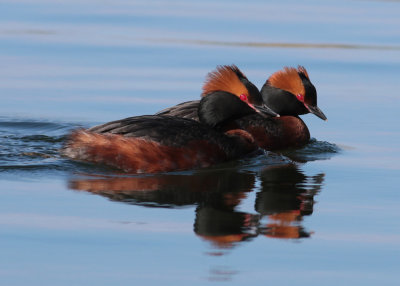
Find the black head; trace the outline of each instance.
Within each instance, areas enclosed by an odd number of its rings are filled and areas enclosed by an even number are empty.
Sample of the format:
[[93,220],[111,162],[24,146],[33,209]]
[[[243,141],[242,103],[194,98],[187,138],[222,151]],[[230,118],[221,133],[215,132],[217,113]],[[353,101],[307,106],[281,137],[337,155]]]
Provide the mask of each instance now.
[[247,115],[256,113],[256,110],[247,103],[242,100],[235,95],[231,93],[223,91],[218,91],[211,93],[201,99],[198,110],[198,113],[200,122],[204,123],[210,126],[215,127],[224,123],[229,120],[233,120]]
[[323,113],[317,106],[317,92],[310,80],[307,72],[304,67],[299,66],[298,68],[288,68],[286,67],[282,70],[274,73],[265,83],[261,90],[262,97],[265,104],[280,115],[290,115],[295,116],[309,113],[311,112],[323,120],[327,120],[326,116]]

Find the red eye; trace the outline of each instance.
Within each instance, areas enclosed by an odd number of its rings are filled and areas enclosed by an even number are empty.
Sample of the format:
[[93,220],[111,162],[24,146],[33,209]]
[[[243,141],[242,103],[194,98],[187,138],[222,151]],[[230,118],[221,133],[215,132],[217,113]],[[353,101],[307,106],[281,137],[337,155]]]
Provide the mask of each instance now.
[[243,94],[242,93],[239,97],[241,100],[246,102],[248,100],[247,95]]
[[304,102],[304,96],[301,94],[297,94],[296,96],[299,101]]

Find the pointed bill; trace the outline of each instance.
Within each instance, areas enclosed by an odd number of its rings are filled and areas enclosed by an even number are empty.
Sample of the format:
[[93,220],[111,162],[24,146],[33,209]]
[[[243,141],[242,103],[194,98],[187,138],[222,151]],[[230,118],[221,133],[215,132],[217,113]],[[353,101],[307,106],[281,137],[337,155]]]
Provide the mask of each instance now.
[[324,114],[319,108],[318,106],[305,105],[310,112],[320,118],[326,121],[327,121],[327,117]]
[[274,117],[279,117],[280,115],[275,112],[264,104],[261,106],[254,105],[254,109],[259,113],[262,115],[268,115]]

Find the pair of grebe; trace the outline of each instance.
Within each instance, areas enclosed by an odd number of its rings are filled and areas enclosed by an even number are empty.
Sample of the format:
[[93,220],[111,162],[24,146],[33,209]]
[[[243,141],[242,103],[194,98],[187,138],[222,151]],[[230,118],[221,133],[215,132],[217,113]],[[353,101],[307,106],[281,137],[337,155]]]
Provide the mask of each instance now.
[[62,154],[73,159],[108,165],[132,173],[155,173],[206,167],[222,162],[239,158],[260,148],[267,149],[277,149],[302,146],[310,140],[310,134],[308,128],[298,115],[312,113],[325,120],[325,116],[317,106],[317,97],[315,89],[304,67],[286,68],[273,74],[266,82],[260,92],[235,65],[230,66],[220,66],[208,75],[204,85],[201,100],[186,102],[164,110],[154,115],[132,117],[93,127],[87,130],[78,130],[71,134]]

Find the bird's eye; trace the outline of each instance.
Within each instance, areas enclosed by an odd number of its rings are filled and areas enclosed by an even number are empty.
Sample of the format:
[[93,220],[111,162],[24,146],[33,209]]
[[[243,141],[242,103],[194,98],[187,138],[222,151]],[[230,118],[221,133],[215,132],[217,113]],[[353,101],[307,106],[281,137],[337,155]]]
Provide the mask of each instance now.
[[247,102],[248,100],[247,95],[243,94],[242,93],[239,97],[241,100]]
[[299,93],[299,94],[296,95],[297,99],[302,102],[304,102],[304,96],[303,95]]

